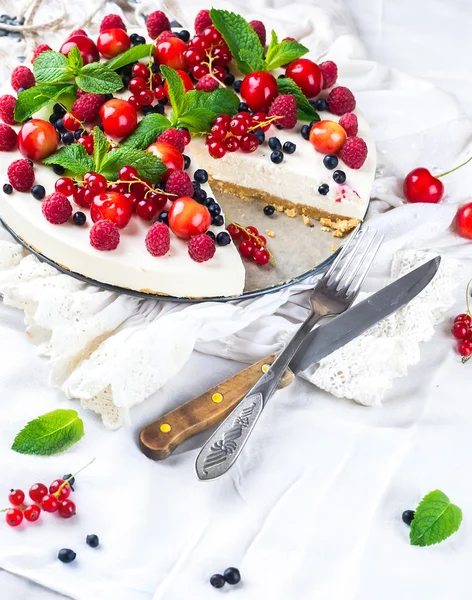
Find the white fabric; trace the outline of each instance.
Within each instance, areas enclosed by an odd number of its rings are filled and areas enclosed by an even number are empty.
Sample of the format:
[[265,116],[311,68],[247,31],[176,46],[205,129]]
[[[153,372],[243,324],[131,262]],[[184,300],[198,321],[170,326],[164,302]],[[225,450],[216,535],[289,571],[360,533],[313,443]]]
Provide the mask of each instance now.
[[[144,460],[134,442],[141,426],[239,369],[238,364],[208,356],[216,351],[210,339],[203,339],[178,376],[168,381],[152,399],[132,409],[133,427],[107,433],[90,412],[82,411],[87,437],[65,455],[46,459],[16,455],[8,450],[13,436],[30,418],[71,402],[45,386],[47,367],[35,355],[35,347],[21,335],[20,312],[4,307],[0,313],[3,343],[1,378],[4,401],[0,406],[0,466],[5,486],[27,486],[37,480],[49,481],[97,456],[96,462],[80,476],[75,496],[80,514],[66,523],[46,514],[42,523],[21,532],[4,528],[0,541],[0,566],[77,599],[156,600],[206,599],[215,593],[236,592],[240,598],[360,600],[428,597],[434,600],[467,598],[466,576],[472,543],[467,533],[467,516],[472,509],[466,473],[472,415],[467,392],[467,371],[454,352],[448,324],[437,328],[432,342],[421,345],[421,362],[395,383],[382,410],[367,410],[319,391],[300,379],[273,399],[238,465],[227,477],[206,485],[196,481],[191,470],[201,435],[162,464]],[[457,237],[450,226],[458,203],[468,199],[467,171],[446,178],[447,201],[438,206],[402,206],[396,178],[414,166],[449,167],[464,157],[472,128],[453,99],[433,86],[366,60],[361,42],[351,33],[340,1],[286,6],[257,7],[257,12],[244,11],[249,18],[281,19],[291,34],[301,22],[304,32],[312,32],[312,18],[318,50],[332,44],[330,54],[351,77],[344,79],[354,90],[378,140],[380,163],[373,213],[390,206],[399,206],[387,214],[371,215],[371,224],[386,232],[387,240],[364,289],[367,294],[387,283],[393,254],[402,249],[436,252],[465,266],[463,274],[451,270],[450,290],[458,300],[448,316],[463,310],[463,294],[452,285],[464,286],[471,269],[470,243]],[[403,509],[414,507],[423,494],[439,486],[464,509],[466,521],[459,534],[436,549],[408,548],[406,527],[398,520]],[[263,355],[283,343],[307,309],[300,295],[218,345],[220,356],[242,359]],[[83,288],[106,313],[107,321],[97,318],[97,327],[107,332],[112,323],[127,342],[126,300]],[[210,590],[208,576],[231,565],[240,567],[244,583],[239,589]],[[30,326],[30,333],[46,355],[52,347],[46,328],[50,315],[46,309]],[[59,380],[67,374],[73,349],[66,343],[51,361],[51,374]],[[82,324],[98,313],[89,305],[72,341],[86,351],[90,342]],[[77,561],[68,567],[56,562],[55,553],[64,545],[78,551]],[[100,534],[103,546],[95,551],[84,546],[86,533]],[[250,304],[261,312],[274,299],[267,297]],[[183,308],[159,307],[169,319]],[[450,302],[442,293],[436,302],[442,311]],[[65,332],[59,328],[56,338],[60,341]]]

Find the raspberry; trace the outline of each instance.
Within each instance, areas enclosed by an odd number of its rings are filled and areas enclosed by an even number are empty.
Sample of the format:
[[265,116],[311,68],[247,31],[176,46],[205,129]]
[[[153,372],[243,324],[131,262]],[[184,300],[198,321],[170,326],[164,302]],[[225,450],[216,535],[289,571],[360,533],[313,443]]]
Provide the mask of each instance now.
[[77,118],[84,122],[91,122],[97,119],[100,107],[103,104],[104,96],[88,93],[79,97],[72,106],[72,111]]
[[174,33],[172,31],[168,30],[161,32],[156,40],[156,42],[160,42],[167,38],[174,37],[176,37]]
[[148,232],[145,239],[146,248],[152,256],[157,257],[165,255],[170,250],[170,237],[169,228],[163,223],[158,222],[151,227]]
[[210,11],[207,9],[203,9],[205,10],[200,10],[195,19],[194,25],[195,33],[200,35],[208,27],[213,25],[210,15]]
[[17,142],[17,133],[9,126],[5,124],[0,123],[0,151],[9,151],[13,150],[16,146]]
[[166,192],[176,195],[176,198],[173,198],[174,200],[185,196],[192,197],[194,193],[194,189],[190,178],[188,174],[182,171],[173,171],[169,177],[166,184]]
[[163,12],[158,10],[151,13],[148,17],[146,21],[146,27],[149,35],[152,39],[156,39],[162,32],[170,30],[170,23],[168,18]]
[[352,111],[356,108],[356,103],[354,95],[348,88],[341,86],[333,88],[329,94],[327,101],[330,112],[336,115],[340,116]]
[[165,142],[169,143],[179,150],[179,152],[183,153],[185,149],[185,138],[182,132],[176,129],[169,128],[162,133],[158,138],[157,142]]
[[249,22],[249,24],[256,33],[259,38],[262,45],[265,46],[266,42],[266,30],[265,26],[261,21],[257,20],[254,20]]
[[275,125],[280,125],[285,128],[290,129],[296,126],[297,120],[297,104],[295,98],[288,94],[284,94],[277,97],[271,105],[268,115],[269,117],[276,116],[283,116],[283,118],[275,121]]
[[74,36],[80,35],[83,36],[88,37],[88,36],[85,30],[81,29],[77,29],[79,30],[74,30],[70,33],[68,37],[70,38]]
[[216,249],[215,244],[211,238],[205,234],[201,234],[191,237],[188,243],[188,252],[193,261],[199,262],[203,262],[207,261],[213,257],[215,253]]
[[10,164],[7,171],[9,181],[15,190],[22,192],[29,192],[34,184],[35,176],[33,168],[27,159],[19,159]]
[[363,139],[355,136],[348,138],[343,147],[340,154],[341,158],[347,166],[353,169],[360,169],[363,165],[366,159],[368,152],[367,145]]
[[47,51],[51,51],[52,49],[49,45],[45,44],[41,44],[36,47],[34,51],[31,59],[31,63],[35,63],[34,62],[39,55],[43,52]]
[[352,137],[357,135],[358,131],[358,121],[357,116],[353,113],[346,113],[340,118],[339,123],[345,130],[348,137]]
[[323,78],[323,89],[331,88],[336,82],[338,75],[338,69],[336,64],[332,61],[326,61],[318,65],[322,72]]
[[100,25],[100,33],[106,30],[113,29],[117,28],[122,30],[127,31],[126,25],[124,23],[120,15],[114,14],[109,14],[104,17]]
[[4,95],[0,97],[0,119],[5,123],[12,125],[16,124],[14,117],[14,111],[16,103],[16,99],[10,95]]
[[195,89],[206,92],[211,92],[217,89],[219,85],[218,81],[209,75],[205,75],[195,84]]
[[90,228],[90,244],[96,249],[102,251],[110,251],[116,249],[120,241],[120,234],[115,224],[108,220],[99,220]]
[[35,78],[32,71],[27,67],[20,65],[15,68],[12,72],[11,77],[11,84],[14,90],[17,91],[21,88],[27,89],[35,85]]
[[41,207],[43,215],[50,224],[64,224],[71,216],[73,211],[72,206],[67,197],[63,194],[58,192],[54,192],[47,197],[43,202]]

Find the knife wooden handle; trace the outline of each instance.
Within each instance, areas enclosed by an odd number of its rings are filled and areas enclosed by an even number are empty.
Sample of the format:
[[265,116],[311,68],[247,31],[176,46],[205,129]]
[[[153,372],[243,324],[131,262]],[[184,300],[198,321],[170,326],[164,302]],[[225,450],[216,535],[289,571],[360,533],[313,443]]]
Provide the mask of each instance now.
[[[244,397],[259,379],[266,369],[265,365],[271,365],[278,354],[272,354],[240,372],[195,398],[167,413],[143,429],[140,434],[140,449],[149,458],[156,460],[161,460],[166,458],[182,443],[191,437],[216,425],[223,420]],[[281,381],[281,388],[294,380],[292,372],[287,372]]]

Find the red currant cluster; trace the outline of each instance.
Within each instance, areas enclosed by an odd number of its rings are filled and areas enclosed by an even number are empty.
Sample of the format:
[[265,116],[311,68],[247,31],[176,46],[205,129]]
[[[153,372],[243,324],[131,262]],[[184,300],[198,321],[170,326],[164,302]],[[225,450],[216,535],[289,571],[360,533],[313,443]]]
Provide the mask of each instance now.
[[195,79],[199,80],[206,75],[210,75],[222,83],[228,74],[224,67],[233,59],[230,51],[222,36],[215,27],[211,26],[205,29],[200,35],[195,35],[189,42],[188,49],[185,53],[185,58],[188,68]]
[[132,66],[131,73],[131,79],[129,82],[128,87],[132,94],[127,100],[134,106],[137,111],[141,110],[143,107],[152,105],[155,99],[159,101],[163,99],[166,95],[162,86],[162,77],[157,73],[152,73],[146,65],[138,62]]
[[460,314],[454,319],[452,331],[453,336],[458,340],[457,350],[463,358],[463,362],[466,362],[472,355],[472,318],[469,312]]
[[264,140],[264,134],[278,117],[268,117],[264,112],[257,112],[252,115],[244,111],[238,113],[232,118],[225,114],[223,114],[217,117],[206,139],[209,154],[216,159],[222,158],[228,152],[234,152],[240,149],[244,152],[249,153],[254,152],[257,148]]
[[251,225],[246,227],[231,222],[227,227],[227,230],[234,242],[239,241],[238,249],[241,255],[246,258],[251,258],[259,265],[266,265],[273,256],[267,248],[267,241],[265,237],[258,232],[257,228]]

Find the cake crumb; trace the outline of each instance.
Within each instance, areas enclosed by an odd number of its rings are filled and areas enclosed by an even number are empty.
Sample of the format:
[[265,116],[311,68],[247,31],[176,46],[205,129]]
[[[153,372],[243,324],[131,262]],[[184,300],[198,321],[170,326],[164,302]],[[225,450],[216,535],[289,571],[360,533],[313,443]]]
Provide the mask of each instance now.
[[284,210],[284,209],[283,205],[274,205],[275,208],[277,212],[283,212]]
[[309,217],[305,215],[302,215],[302,218],[304,225],[309,226],[311,226],[311,221]]
[[337,252],[338,246],[336,245],[332,245],[331,247],[331,251],[333,254],[336,250]]
[[322,232],[330,232],[331,230],[330,228],[326,226],[322,226],[321,229]]
[[332,236],[338,238],[342,238],[344,234],[343,233],[343,232],[339,230],[335,230],[332,232]]
[[285,209],[285,213],[288,217],[293,218],[297,216],[297,212],[295,209],[291,208],[292,209]]
[[353,229],[360,223],[359,219],[345,219],[336,221],[329,218],[321,218],[320,223],[322,226],[322,230],[325,231],[324,227],[328,228],[328,230],[333,230],[332,233],[333,237],[340,238]]
[[270,229],[266,229],[265,232],[268,237],[273,238],[275,237],[275,233],[271,230]]

